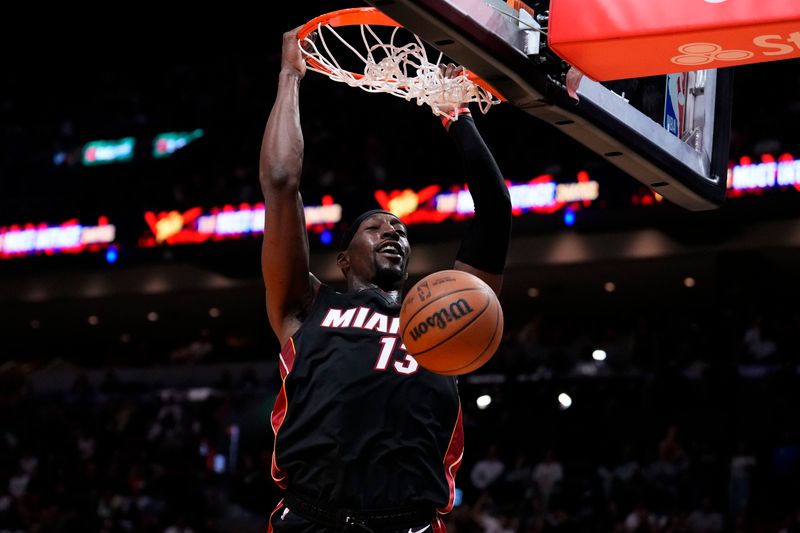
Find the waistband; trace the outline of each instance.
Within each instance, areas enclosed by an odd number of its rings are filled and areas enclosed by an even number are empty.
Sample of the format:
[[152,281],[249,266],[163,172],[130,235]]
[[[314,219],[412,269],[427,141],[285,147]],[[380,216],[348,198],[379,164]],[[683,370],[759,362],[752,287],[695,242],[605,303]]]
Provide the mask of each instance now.
[[324,526],[342,530],[360,530],[366,532],[393,529],[405,529],[430,523],[434,520],[436,512],[433,506],[421,505],[397,508],[370,510],[359,510],[343,508],[329,508],[318,505],[295,493],[286,491],[284,499],[284,505],[300,516]]

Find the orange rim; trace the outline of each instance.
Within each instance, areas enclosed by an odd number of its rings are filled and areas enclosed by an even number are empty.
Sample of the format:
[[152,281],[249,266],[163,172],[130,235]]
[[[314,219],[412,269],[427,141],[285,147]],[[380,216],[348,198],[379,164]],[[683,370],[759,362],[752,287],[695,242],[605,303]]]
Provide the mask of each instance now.
[[[335,28],[340,27],[358,25],[367,25],[397,27],[403,26],[374,7],[365,8],[348,8],[324,14],[313,19],[300,28],[297,33],[298,41],[302,42],[306,38],[321,25]],[[476,74],[471,71],[467,70],[467,78],[471,81],[489,92],[495,97],[504,102],[508,101],[490,85]],[[306,62],[313,67],[329,75],[333,73],[324,65],[311,56],[305,56]],[[346,71],[357,79],[363,78],[363,74]]]

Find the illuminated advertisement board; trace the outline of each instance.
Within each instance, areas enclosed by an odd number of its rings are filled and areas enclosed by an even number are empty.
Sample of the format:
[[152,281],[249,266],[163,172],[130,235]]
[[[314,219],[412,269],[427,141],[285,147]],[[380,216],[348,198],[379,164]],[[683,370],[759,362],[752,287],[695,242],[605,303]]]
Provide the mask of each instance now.
[[[737,163],[732,163],[729,167],[727,177],[727,199],[732,200],[746,196],[760,196],[769,191],[800,191],[800,160],[796,159],[790,154],[785,153],[777,157],[770,154],[762,154],[757,161],[747,156],[741,157]],[[652,191],[643,187],[641,192],[633,196],[631,200],[632,205],[650,205],[663,202],[663,197]]]
[[[266,208],[263,203],[243,204],[145,213],[144,218],[147,228],[137,242],[142,247],[200,243],[242,239],[263,234]],[[0,259],[40,255],[72,254],[108,249],[109,253],[117,251],[116,228],[106,217],[100,217],[95,225],[83,225],[75,218],[56,226],[29,223],[0,227]],[[548,173],[523,182],[508,182],[514,215],[563,213],[566,226],[573,225],[576,211],[595,205],[600,195],[600,184],[583,171],[579,171],[573,181],[557,181]],[[381,207],[396,214],[408,225],[465,220],[473,216],[474,208],[471,196],[465,186],[429,185],[418,189],[376,190],[373,195]],[[757,196],[770,191],[800,191],[800,161],[789,154],[774,156],[766,154],[755,160],[746,156],[730,166],[728,173],[728,197]],[[319,204],[304,207],[308,232],[326,246],[333,242],[336,227],[342,218],[342,207],[328,194]],[[643,187],[630,198],[630,206],[647,206],[666,202],[660,195]]]
[[[251,204],[244,203],[237,206],[227,205],[220,208],[203,209],[198,207],[184,211],[148,212],[144,215],[149,231],[140,239],[139,246],[152,247],[161,245],[194,244],[210,241],[219,241],[244,238],[249,236],[263,234],[265,219],[265,207],[263,203]],[[330,230],[341,220],[342,206],[333,202],[332,196],[325,196],[320,206],[305,206],[305,216],[307,228],[313,232],[327,235],[330,240]]]
[[800,160],[795,159],[792,155],[787,153],[776,158],[769,154],[760,155],[760,162],[754,162],[750,157],[742,157],[737,165],[730,166],[728,173],[728,197],[732,198],[748,194],[758,194],[767,189],[793,188],[800,191]]
[[[457,186],[445,189],[437,185],[432,185],[416,191],[411,189],[387,191],[379,190],[375,192],[375,197],[382,208],[394,213],[408,225],[441,222],[445,220],[461,220],[473,216],[474,208],[471,196],[465,186]],[[527,213],[552,214],[570,206],[574,209],[589,205],[599,197],[599,183],[590,179],[588,173],[580,171],[575,182],[557,183],[551,175],[542,175],[523,183],[507,182],[511,198],[513,214],[519,216]]]
[[0,227],[0,259],[4,259],[42,254],[51,255],[68,253],[72,254],[103,249],[115,241],[116,227],[109,223],[107,217],[100,217],[96,226],[81,225],[77,219],[70,220],[58,226],[49,226],[45,224],[34,224],[14,225],[7,227]]
[[204,136],[204,132],[201,128],[190,132],[169,132],[160,134],[155,137],[152,144],[153,149],[152,154],[154,158],[164,158],[168,157],[178,150],[191,143],[191,142]]
[[135,143],[135,139],[131,137],[115,140],[99,140],[90,142],[85,145],[82,151],[82,160],[84,165],[88,166],[92,166],[115,163],[128,162],[133,159]]

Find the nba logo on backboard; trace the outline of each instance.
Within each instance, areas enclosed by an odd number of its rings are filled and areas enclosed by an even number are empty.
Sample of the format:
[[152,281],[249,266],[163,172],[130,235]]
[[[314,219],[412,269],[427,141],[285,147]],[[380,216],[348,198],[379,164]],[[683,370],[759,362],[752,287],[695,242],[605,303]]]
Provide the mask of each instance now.
[[684,124],[684,113],[686,101],[688,73],[676,73],[666,75],[666,83],[664,116],[663,127],[669,132],[679,138],[683,135],[685,127]]
[[423,282],[417,286],[417,290],[420,300],[420,301],[424,301],[431,296],[431,292],[427,282]]

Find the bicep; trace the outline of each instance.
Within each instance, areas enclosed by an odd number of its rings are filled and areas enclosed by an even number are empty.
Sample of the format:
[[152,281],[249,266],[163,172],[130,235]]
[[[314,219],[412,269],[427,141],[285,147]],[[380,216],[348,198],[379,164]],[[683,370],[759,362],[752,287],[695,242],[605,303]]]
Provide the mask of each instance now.
[[313,278],[309,272],[309,247],[301,194],[295,191],[270,191],[266,196],[264,237],[262,248],[262,272],[266,288],[267,309],[271,326],[281,341],[285,341],[285,333],[286,321],[300,312],[312,300],[314,287]]
[[461,261],[456,260],[453,269],[469,273],[477,277],[483,281],[494,291],[498,297],[502,288],[503,278],[503,274],[495,274],[481,270]]

